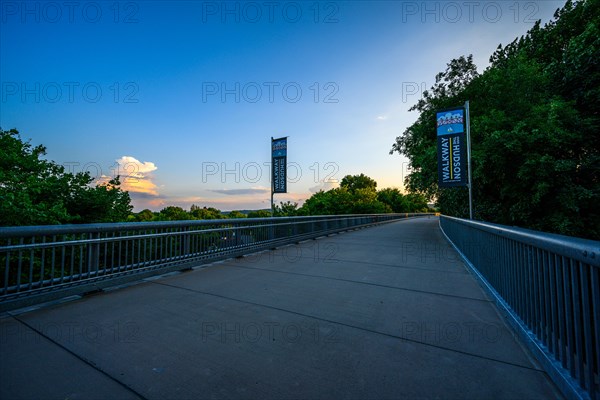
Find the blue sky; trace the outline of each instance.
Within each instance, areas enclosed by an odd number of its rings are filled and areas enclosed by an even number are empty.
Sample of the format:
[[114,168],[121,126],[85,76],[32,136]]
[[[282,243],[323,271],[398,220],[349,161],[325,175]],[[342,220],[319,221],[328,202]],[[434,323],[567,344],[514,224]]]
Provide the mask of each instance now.
[[191,204],[211,206],[224,210],[269,208],[270,196],[270,137],[288,136],[289,193],[276,195],[275,200],[301,202],[318,190],[332,188],[344,175],[364,173],[378,181],[378,187],[402,187],[408,160],[388,153],[394,141],[418,116],[408,110],[452,58],[472,54],[481,72],[487,65],[488,59],[499,43],[505,44],[526,32],[537,18],[546,23],[565,1],[508,1],[444,2],[429,1],[265,2],[160,1],[0,2],[0,128],[18,128],[23,138],[48,147],[47,157],[76,172],[86,169],[101,181],[119,172],[137,211],[147,207],[157,211],[168,204],[189,208]]

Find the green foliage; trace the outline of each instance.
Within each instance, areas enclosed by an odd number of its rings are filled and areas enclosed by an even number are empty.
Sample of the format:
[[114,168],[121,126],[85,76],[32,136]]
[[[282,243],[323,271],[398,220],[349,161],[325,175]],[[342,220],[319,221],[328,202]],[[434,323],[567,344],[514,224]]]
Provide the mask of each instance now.
[[437,75],[435,84],[412,109],[420,113],[418,120],[396,139],[392,149],[409,157],[413,171],[405,180],[409,190],[436,198],[442,213],[464,217],[468,215],[467,188],[438,189],[437,184],[435,110],[458,105],[469,99],[471,108],[473,191],[476,219],[581,237],[600,239],[600,216],[596,207],[600,202],[600,118],[596,109],[600,98],[600,0],[577,1],[568,3],[554,15],[556,19],[542,28],[538,22],[527,34],[504,47],[500,46],[490,59],[491,66],[479,75],[470,56],[452,60],[445,71]]
[[[143,210],[138,213],[134,214],[135,221],[141,222],[148,221],[167,221],[192,220],[224,219],[228,216],[223,215],[220,210],[210,207],[200,207],[193,204],[189,211],[186,210],[178,206],[168,206],[157,212],[153,212],[148,209]],[[237,217],[236,212],[233,212],[228,215],[231,219]]]
[[408,202],[399,190],[394,188],[387,188],[381,190],[377,193],[377,197],[380,202],[387,204],[394,213],[398,213],[409,212]]
[[247,217],[246,214],[236,210],[234,210],[227,214],[227,217],[231,219],[245,218]]
[[73,174],[65,172],[64,167],[40,157],[46,154],[46,148],[41,145],[35,147],[21,139],[16,129],[5,131],[0,129],[0,226],[11,226],[75,223],[112,222],[126,221],[132,208],[128,192],[120,190],[118,177],[102,185],[90,186],[93,181],[88,172]]
[[294,202],[287,201],[285,202],[280,202],[280,205],[274,205],[274,216],[279,217],[288,217],[300,215],[299,213],[298,204]]
[[428,211],[426,196],[418,194],[403,195],[398,189],[387,188],[376,192],[377,182],[362,174],[352,176],[348,175],[342,179],[340,187],[326,191],[320,191],[309,198],[298,211],[298,215],[332,215],[355,214],[421,212]]
[[135,221],[140,222],[146,222],[151,221],[155,219],[155,213],[148,209],[145,209],[140,212],[136,214],[134,214]]
[[399,213],[425,212],[429,211],[427,204],[427,199],[423,195],[411,193],[404,195],[396,188],[386,188],[377,192],[377,197],[379,201],[389,206],[393,213]]
[[168,206],[160,210],[157,220],[164,221],[188,220],[192,219],[190,214],[182,208],[177,206]]
[[376,190],[377,185],[376,181],[369,177],[361,173],[360,175],[348,175],[343,178],[340,183],[340,187],[345,188],[352,193],[354,193],[358,190],[361,189]]
[[247,214],[248,218],[266,218],[271,217],[271,212],[266,210],[254,210],[256,211],[251,211]]
[[320,191],[314,194],[308,199],[305,202],[301,208],[302,212],[306,215],[325,215],[348,214],[350,213],[351,205],[351,196],[347,189],[342,187],[325,191]]
[[192,219],[204,220],[209,219],[221,219],[225,218],[221,211],[215,208],[211,207],[200,207],[196,205],[192,204],[190,211]]

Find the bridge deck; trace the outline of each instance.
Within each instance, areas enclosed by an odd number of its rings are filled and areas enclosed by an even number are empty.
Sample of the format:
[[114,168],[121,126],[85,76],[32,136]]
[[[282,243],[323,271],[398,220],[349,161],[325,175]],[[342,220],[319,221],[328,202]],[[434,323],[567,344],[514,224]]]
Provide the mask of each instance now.
[[503,322],[492,304],[439,231],[437,218],[411,219],[306,242],[169,276],[145,281],[135,285],[23,313],[1,317],[0,398],[60,398],[64,399],[115,398],[177,399],[192,398],[507,398],[547,399],[561,397],[544,371],[534,364]]

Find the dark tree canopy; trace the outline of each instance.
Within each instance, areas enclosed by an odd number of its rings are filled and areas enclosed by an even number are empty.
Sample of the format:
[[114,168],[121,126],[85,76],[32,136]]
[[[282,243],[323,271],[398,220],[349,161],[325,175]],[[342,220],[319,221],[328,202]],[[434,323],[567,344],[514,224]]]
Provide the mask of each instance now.
[[343,178],[339,187],[328,191],[320,191],[309,198],[299,210],[299,215],[330,215],[387,213],[396,212],[417,212],[428,211],[425,197],[417,194],[411,195],[402,195],[398,189],[387,188],[380,191],[376,190],[377,182],[364,174],[359,175],[348,175]]
[[352,193],[354,193],[360,189],[369,189],[376,190],[377,182],[371,178],[361,173],[360,175],[347,175],[342,179],[339,186],[345,188]]
[[435,110],[461,105],[469,99],[471,114],[473,188],[476,219],[588,238],[600,239],[600,134],[599,106],[600,98],[600,0],[569,2],[555,13],[555,19],[542,28],[539,22],[524,36],[503,47],[499,46],[490,59],[491,65],[479,75],[471,56],[452,60],[445,71],[437,75],[435,84],[412,109],[420,112],[418,120],[396,139],[391,149],[408,156],[413,172],[405,179],[409,190],[426,194],[429,198],[436,198],[441,211],[446,214],[464,217],[468,215],[467,188],[438,189],[437,182]]
[[295,216],[299,215],[298,204],[294,202],[287,201],[285,202],[280,202],[280,205],[274,204],[274,216],[279,217],[288,217]]

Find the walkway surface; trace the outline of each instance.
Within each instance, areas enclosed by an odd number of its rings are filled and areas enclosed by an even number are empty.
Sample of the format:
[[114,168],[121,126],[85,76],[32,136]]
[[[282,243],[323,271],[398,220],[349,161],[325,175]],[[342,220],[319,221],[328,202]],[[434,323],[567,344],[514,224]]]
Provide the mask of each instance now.
[[310,241],[159,278],[19,314],[3,316],[0,321],[0,399],[62,399],[194,399],[198,398],[277,399],[305,398],[340,399],[398,398],[424,399],[548,399],[561,397],[544,371],[534,364],[439,230],[437,217],[405,220]]

